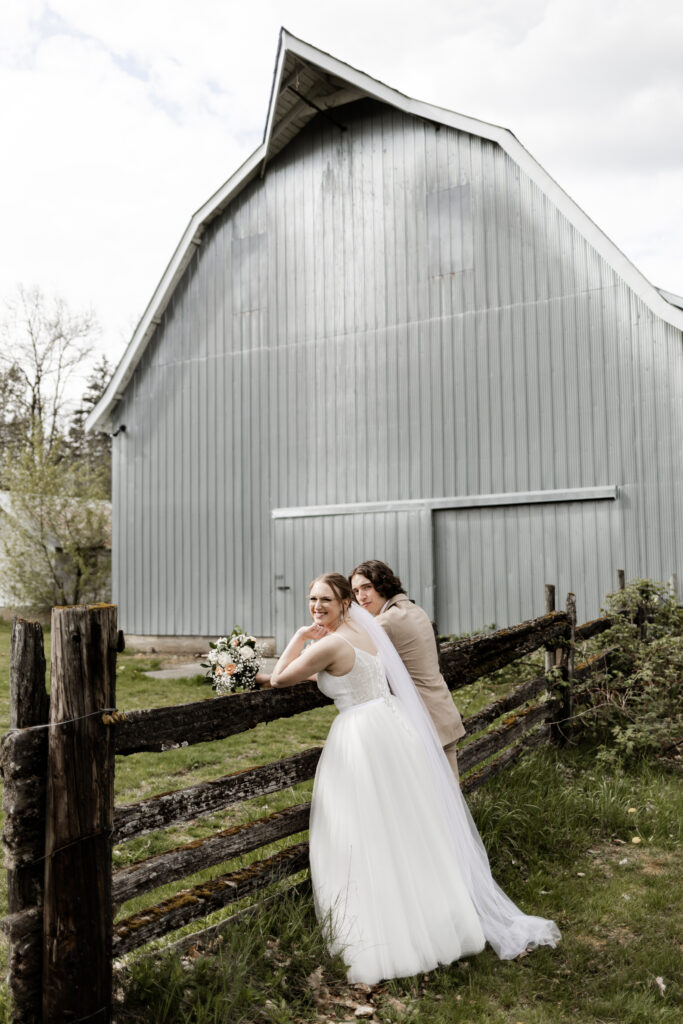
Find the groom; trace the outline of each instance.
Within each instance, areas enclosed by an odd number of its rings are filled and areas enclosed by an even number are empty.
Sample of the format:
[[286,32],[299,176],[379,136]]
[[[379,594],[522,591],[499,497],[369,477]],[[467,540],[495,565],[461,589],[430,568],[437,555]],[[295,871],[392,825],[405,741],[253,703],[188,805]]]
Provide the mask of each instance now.
[[426,612],[408,598],[400,580],[386,564],[377,560],[369,560],[358,565],[349,576],[352,589],[358,604],[374,615],[391,640],[414,683],[431,717],[455,777],[459,779],[456,750],[458,740],[465,734],[461,718],[439,669],[438,651],[431,622]]

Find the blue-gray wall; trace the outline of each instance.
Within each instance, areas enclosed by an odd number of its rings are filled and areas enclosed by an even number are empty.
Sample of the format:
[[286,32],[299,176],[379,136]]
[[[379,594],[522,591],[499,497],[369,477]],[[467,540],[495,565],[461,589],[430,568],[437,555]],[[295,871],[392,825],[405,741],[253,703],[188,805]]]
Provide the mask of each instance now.
[[[258,634],[283,636],[306,616],[305,585],[315,573],[375,556],[390,559],[445,632],[512,622],[541,611],[544,581],[578,592],[580,617],[595,614],[618,569],[662,579],[683,568],[683,343],[681,332],[659,321],[498,145],[367,101],[334,112],[347,131],[317,119],[209,226],[122,399],[116,418],[128,428],[114,440],[114,592],[124,629],[132,633],[220,633],[236,622]],[[384,512],[272,520],[272,509],[592,487],[617,484],[618,500],[468,509]]]

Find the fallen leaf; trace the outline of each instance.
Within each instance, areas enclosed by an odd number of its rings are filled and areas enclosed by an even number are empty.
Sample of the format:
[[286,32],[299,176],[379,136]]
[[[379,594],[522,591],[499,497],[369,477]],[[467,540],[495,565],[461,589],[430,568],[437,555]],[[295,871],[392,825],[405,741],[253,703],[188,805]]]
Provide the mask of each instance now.
[[667,986],[664,982],[663,977],[659,976],[655,977],[655,982],[659,989],[661,995],[663,998]]
[[628,859],[627,858],[623,858],[618,862],[619,866],[622,866],[627,864],[628,863]]
[[359,1019],[368,1019],[374,1017],[374,1007],[368,1004],[358,1006],[355,1011],[355,1017]]
[[583,872],[577,872],[577,877],[585,877],[585,873]]
[[640,844],[642,841],[641,837],[637,836],[633,836],[635,837],[632,837],[631,842],[633,844]]
[[543,895],[547,895],[551,894],[552,891],[543,890],[539,890],[539,894]]
[[320,989],[322,982],[323,969],[320,965],[308,976],[307,981],[308,986],[315,992],[316,992]]
[[634,807],[629,807],[627,813],[630,813],[628,814],[636,813],[636,808]]
[[[398,1016],[403,1015],[409,1011],[409,1006],[405,1003],[401,1002],[399,999],[388,993],[383,996],[384,1003],[391,1007]],[[435,999],[439,998],[437,995]]]

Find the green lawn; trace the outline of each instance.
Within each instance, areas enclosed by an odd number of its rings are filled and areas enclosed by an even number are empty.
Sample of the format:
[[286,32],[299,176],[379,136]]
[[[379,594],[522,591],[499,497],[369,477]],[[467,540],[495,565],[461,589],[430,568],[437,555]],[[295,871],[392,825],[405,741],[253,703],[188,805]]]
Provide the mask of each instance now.
[[[469,801],[501,885],[527,910],[556,918],[564,934],[558,950],[539,950],[519,961],[502,963],[489,951],[423,977],[379,986],[371,992],[345,985],[342,966],[325,955],[308,897],[282,898],[260,915],[229,928],[220,949],[211,957],[164,958],[162,952],[131,957],[121,978],[119,1020],[123,1022],[280,1022],[352,1020],[358,1003],[371,1003],[375,1020],[465,1024],[647,1024],[680,1020],[680,894],[681,860],[678,843],[683,810],[679,781],[662,768],[643,764],[628,773],[618,767],[596,770],[591,749],[540,750],[475,794]],[[334,712],[328,708],[256,728],[240,736],[172,751],[117,759],[116,798],[120,804],[275,759],[323,741]],[[238,806],[189,826],[135,840],[115,850],[116,866],[236,822],[247,820],[305,798],[310,783]],[[122,710],[200,699],[211,692],[201,680],[150,680],[143,672],[159,665],[156,659],[123,653],[118,662],[117,705]],[[513,686],[516,674],[508,671],[456,694],[461,710],[470,713]],[[0,726],[4,732],[8,719],[9,627],[0,623]],[[122,908],[124,916],[172,891],[167,887]],[[225,864],[188,881],[226,871]]]

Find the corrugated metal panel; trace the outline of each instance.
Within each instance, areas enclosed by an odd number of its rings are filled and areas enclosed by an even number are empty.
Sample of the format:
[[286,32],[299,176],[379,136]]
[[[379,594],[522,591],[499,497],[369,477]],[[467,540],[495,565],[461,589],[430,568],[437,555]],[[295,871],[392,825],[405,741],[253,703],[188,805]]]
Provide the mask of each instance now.
[[[346,131],[318,117],[212,222],[131,382],[118,414],[130,429],[115,440],[115,592],[125,629],[134,632],[220,632],[237,622],[257,633],[273,633],[274,571],[270,511],[281,507],[620,484],[622,496],[610,511],[482,513],[462,519],[482,560],[476,572],[484,579],[544,547],[543,571],[570,541],[566,567],[580,579],[530,579],[516,567],[494,616],[499,625],[518,615],[547,580],[585,594],[585,614],[594,613],[621,566],[629,575],[683,573],[680,466],[683,447],[681,333],[655,319],[525,174],[495,144],[367,102],[335,110]],[[311,526],[310,545],[294,525],[287,557],[303,559],[298,587],[322,568],[373,556],[372,543],[384,544],[402,575],[415,572],[412,533],[397,547],[400,528],[354,522]],[[443,608],[463,608],[465,585],[447,570],[441,578]],[[471,589],[468,622],[480,626],[488,597]],[[430,567],[410,580],[416,593],[430,590]],[[438,541],[455,559],[455,539]]]
[[494,624],[497,628],[542,614],[544,610],[544,583],[555,583],[558,605],[562,607],[566,593],[571,590],[576,594],[578,613],[582,620],[596,614],[605,591],[616,586],[616,580],[611,578],[609,545],[601,545],[597,539],[619,530],[619,517],[612,502],[583,502],[565,504],[499,507],[467,510],[447,510],[434,513],[436,552],[436,619],[440,631],[458,633],[473,631]]
[[275,634],[277,648],[281,650],[295,630],[309,620],[307,604],[308,586],[312,579],[325,572],[336,571],[346,575],[360,562],[368,558],[378,558],[400,567],[401,579],[411,597],[433,614],[432,543],[430,515],[420,511],[347,516],[345,515],[273,520],[273,543],[275,574],[276,625]]

